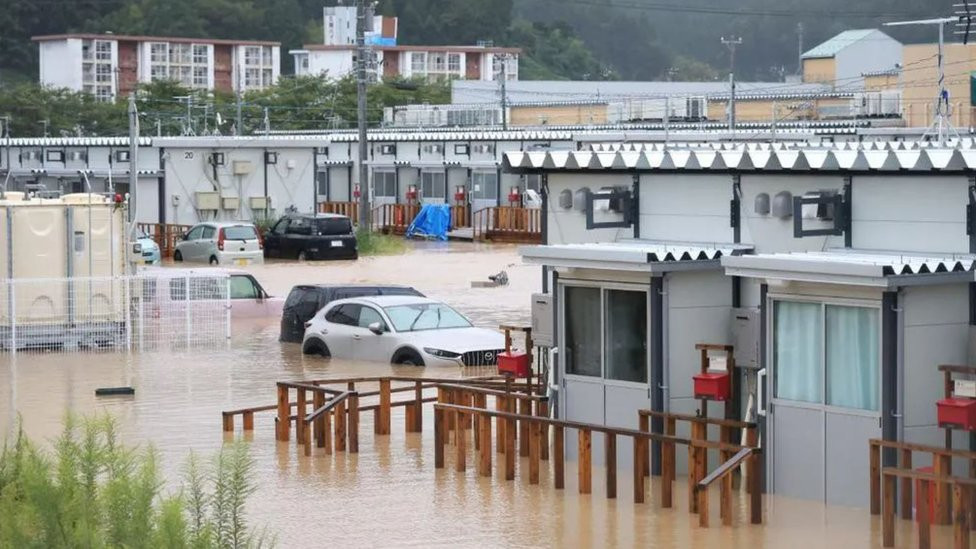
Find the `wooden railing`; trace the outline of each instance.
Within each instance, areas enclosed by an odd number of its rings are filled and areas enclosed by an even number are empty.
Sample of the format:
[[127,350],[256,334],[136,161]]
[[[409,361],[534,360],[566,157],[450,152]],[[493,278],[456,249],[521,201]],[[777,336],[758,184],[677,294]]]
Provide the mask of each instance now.
[[488,207],[474,212],[472,223],[475,240],[487,240],[503,242],[541,243],[542,234],[541,209],[513,207]]
[[328,213],[344,215],[350,218],[354,224],[358,223],[359,217],[359,202],[323,202],[319,204],[319,213]]
[[[929,504],[929,495],[930,485],[935,485],[936,490],[944,489],[952,493],[952,509],[951,522],[953,529],[953,549],[969,549],[970,529],[976,526],[972,514],[972,504],[976,491],[976,479],[960,477],[944,476],[936,474],[902,469],[894,467],[885,467],[880,470],[880,476],[883,486],[882,547],[895,547],[895,496],[897,480],[902,479],[902,486],[918,482],[920,491],[916,513],[918,518],[918,548],[929,549],[931,545],[931,528]],[[940,507],[936,504],[937,513]],[[908,507],[909,515],[912,507]]]
[[450,205],[450,212],[451,226],[453,229],[471,227],[471,222],[469,214],[469,205]]
[[156,223],[138,223],[138,228],[145,233],[156,242],[160,249],[161,256],[165,258],[172,257],[176,244],[181,240],[183,236],[191,227],[192,225]]
[[[754,448],[748,447],[741,450],[723,463],[715,470],[697,483],[697,503],[699,519],[699,526],[708,527],[709,503],[708,489],[715,481],[721,481],[720,504],[720,516],[724,526],[732,526],[732,506],[733,474],[737,467],[746,462],[748,467],[757,466],[754,459],[749,459],[754,452]],[[758,490],[751,489],[750,496],[754,498],[762,498]],[[762,508],[755,504],[750,507],[754,512]],[[753,517],[753,522],[761,522],[761,518],[757,519]],[[757,474],[753,472],[748,475],[752,477]]]

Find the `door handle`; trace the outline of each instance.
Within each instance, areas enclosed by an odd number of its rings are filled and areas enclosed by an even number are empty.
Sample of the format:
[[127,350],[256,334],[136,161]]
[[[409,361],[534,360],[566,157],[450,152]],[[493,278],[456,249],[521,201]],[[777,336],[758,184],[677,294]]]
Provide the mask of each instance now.
[[319,332],[323,335],[328,335],[328,331],[327,329],[323,329]]
[[354,335],[353,338],[355,340],[360,340],[363,338],[359,335]]
[[757,401],[756,405],[757,415],[764,417],[767,415],[764,399],[765,393],[765,380],[767,372],[765,368],[762,368],[757,374]]

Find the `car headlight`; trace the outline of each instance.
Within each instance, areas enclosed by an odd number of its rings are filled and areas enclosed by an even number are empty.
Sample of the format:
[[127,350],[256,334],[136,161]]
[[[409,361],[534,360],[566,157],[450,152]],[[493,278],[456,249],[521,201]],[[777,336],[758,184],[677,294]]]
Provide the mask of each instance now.
[[461,358],[461,354],[453,352],[432,348],[424,348],[424,351],[429,354],[440,358],[453,359]]

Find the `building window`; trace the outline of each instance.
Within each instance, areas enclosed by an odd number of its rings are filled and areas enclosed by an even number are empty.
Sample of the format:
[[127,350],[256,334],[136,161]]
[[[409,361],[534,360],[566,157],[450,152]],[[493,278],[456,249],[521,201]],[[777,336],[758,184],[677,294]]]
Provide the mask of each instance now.
[[396,173],[391,171],[374,171],[373,175],[374,195],[377,198],[394,198],[397,196]]
[[471,176],[472,178],[472,198],[486,200],[497,200],[498,196],[498,174],[494,171],[474,171]]
[[112,57],[112,42],[99,40],[95,42],[95,59],[98,61],[111,61]]
[[110,64],[98,63],[95,68],[96,76],[95,81],[101,83],[110,83],[112,80],[112,68]]
[[478,154],[495,155],[495,148],[493,143],[478,143],[472,145],[472,152]]
[[773,327],[774,384],[775,396],[780,399],[869,411],[879,411],[880,365],[880,329],[879,310],[875,308],[788,301],[775,301]]
[[164,43],[150,43],[150,59],[152,63],[168,63],[168,44]]
[[193,54],[193,64],[207,65],[209,61],[208,51],[208,47],[205,45],[201,45],[195,44],[192,46]]
[[435,73],[443,73],[446,69],[446,54],[442,53],[431,53],[428,57],[428,72]]
[[95,96],[97,100],[102,101],[110,101],[114,98],[113,89],[111,86],[97,86],[95,90]]
[[645,292],[610,289],[605,292],[604,340],[605,348],[606,379],[643,383],[647,382],[648,333],[647,300]]
[[261,83],[261,73],[260,69],[251,68],[247,68],[244,72],[244,81],[245,87],[251,88],[252,87],[260,87]]
[[460,54],[456,53],[448,54],[448,72],[453,74],[462,75]]
[[166,65],[153,65],[151,68],[151,80],[164,80],[168,78],[168,73]]
[[411,52],[411,73],[418,75],[422,75],[426,74],[426,52]]
[[445,172],[421,172],[421,189],[422,197],[427,198],[444,198],[446,189],[445,184]]
[[259,66],[261,63],[261,48],[257,46],[245,46],[245,65],[250,66]]
[[435,143],[425,144],[422,149],[423,152],[427,154],[438,154],[442,155],[444,151],[444,147],[443,144]]
[[193,83],[195,87],[204,87],[208,86],[208,74],[207,67],[203,67],[195,66],[193,69]]
[[565,364],[567,374],[597,377],[601,376],[601,322],[601,302],[600,289],[595,288],[566,286],[564,294]]

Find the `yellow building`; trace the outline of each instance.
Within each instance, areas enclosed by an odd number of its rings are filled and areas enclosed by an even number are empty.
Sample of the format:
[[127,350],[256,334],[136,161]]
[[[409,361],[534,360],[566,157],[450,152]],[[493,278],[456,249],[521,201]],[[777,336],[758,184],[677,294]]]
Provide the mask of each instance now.
[[875,29],[851,29],[843,32],[801,54],[803,81],[807,83],[821,83],[829,85],[836,90],[861,90],[865,84],[863,74],[887,70],[898,66],[902,60],[902,44],[879,30]]
[[585,102],[585,103],[518,104],[509,106],[509,124],[516,126],[571,125],[607,124],[607,116],[608,106],[606,102]]
[[[904,60],[901,78],[904,115],[907,126],[920,127],[929,126],[933,121],[933,115],[938,94],[937,44],[915,44],[904,46],[903,53]],[[976,69],[976,44],[951,43],[945,45],[945,81],[949,96],[951,121],[954,125],[966,127],[976,124],[976,118],[970,95],[970,83],[971,75]]]
[[[740,123],[756,122],[761,123],[768,123],[772,120],[785,123],[806,120],[823,120],[849,118],[853,93],[828,93],[826,94],[801,94],[744,96],[736,98],[736,120]],[[726,120],[728,100],[724,98],[713,98],[708,100],[708,120]]]

